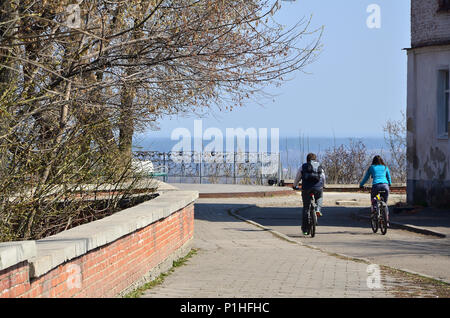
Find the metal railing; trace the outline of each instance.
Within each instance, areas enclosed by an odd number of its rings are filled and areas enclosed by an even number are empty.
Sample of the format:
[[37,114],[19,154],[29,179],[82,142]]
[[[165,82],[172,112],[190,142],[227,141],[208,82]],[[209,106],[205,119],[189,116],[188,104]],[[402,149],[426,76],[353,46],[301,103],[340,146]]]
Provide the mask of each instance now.
[[269,183],[269,180],[279,180],[281,175],[280,153],[222,152],[168,152],[146,151],[137,151],[133,153],[135,159],[151,161],[154,166],[165,167],[167,174],[161,178],[166,182],[178,183],[235,184],[244,184],[265,185]]

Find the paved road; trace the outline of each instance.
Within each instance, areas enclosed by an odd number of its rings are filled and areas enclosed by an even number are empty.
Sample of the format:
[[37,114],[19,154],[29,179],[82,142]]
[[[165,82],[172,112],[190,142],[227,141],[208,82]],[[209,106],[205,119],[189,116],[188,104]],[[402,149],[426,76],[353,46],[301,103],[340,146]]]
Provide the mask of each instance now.
[[[294,202],[290,201],[282,207],[271,205],[260,204],[256,207],[244,210],[239,214],[245,217],[284,234],[300,242],[307,244],[312,244],[322,249],[355,257],[368,259],[374,263],[386,265],[399,269],[405,269],[409,271],[421,273],[450,283],[450,238],[440,238],[412,233],[408,231],[393,229],[389,229],[387,235],[373,234],[368,221],[359,221],[352,217],[352,214],[360,212],[361,207],[326,206],[323,210],[323,217],[319,219],[319,224],[316,237],[312,239],[301,234],[301,208]],[[391,219],[394,220],[396,216],[391,213]]]
[[[286,203],[286,199],[275,198],[273,199],[201,199],[197,201],[195,214],[195,236],[194,247],[199,249],[198,254],[189,259],[186,265],[176,269],[162,284],[147,291],[143,297],[168,297],[199,298],[222,297],[226,298],[241,297],[267,297],[271,298],[288,297],[394,297],[399,286],[403,287],[403,293],[418,293],[418,288],[412,282],[405,278],[381,272],[381,284],[379,287],[376,280],[370,280],[376,284],[368,285],[368,277],[376,277],[367,272],[369,264],[331,255],[327,253],[283,240],[264,230],[230,216],[228,209],[242,208],[249,204],[265,203],[278,205]],[[278,222],[286,222],[291,213],[285,214],[279,214]],[[296,236],[293,226],[290,235]],[[422,291],[422,296],[427,295],[427,291]]]

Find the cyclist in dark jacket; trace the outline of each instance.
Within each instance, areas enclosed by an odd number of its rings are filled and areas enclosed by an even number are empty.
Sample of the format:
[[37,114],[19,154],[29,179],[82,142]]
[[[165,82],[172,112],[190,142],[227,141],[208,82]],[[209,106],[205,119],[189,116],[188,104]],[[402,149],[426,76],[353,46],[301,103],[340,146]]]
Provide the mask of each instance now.
[[[317,209],[316,213],[318,216],[322,216],[321,210],[323,201],[323,189],[325,185],[325,173],[319,162],[317,162],[317,157],[314,153],[307,154],[307,162],[302,165],[299,169],[293,184],[293,188],[296,189],[300,181],[302,181],[302,193],[303,209],[302,228],[302,232],[306,235],[308,235],[308,211],[311,199],[310,194],[313,193],[317,204]],[[311,170],[313,170],[315,174],[318,174],[318,178],[311,177]]]

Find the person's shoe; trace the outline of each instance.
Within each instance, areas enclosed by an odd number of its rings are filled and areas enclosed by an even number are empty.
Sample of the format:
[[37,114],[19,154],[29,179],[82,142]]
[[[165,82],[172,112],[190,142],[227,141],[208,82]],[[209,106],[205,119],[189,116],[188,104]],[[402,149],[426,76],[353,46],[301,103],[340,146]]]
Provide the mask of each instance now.
[[304,232],[302,233],[306,236],[310,234],[308,232]]

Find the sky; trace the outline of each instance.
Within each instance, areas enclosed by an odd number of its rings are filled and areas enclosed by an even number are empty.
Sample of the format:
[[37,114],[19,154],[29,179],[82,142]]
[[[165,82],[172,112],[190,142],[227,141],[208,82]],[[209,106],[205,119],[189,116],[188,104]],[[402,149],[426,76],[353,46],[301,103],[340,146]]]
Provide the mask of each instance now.
[[[279,87],[267,87],[267,91],[277,96],[262,102],[263,106],[250,101],[230,112],[211,111],[209,116],[202,118],[203,130],[212,127],[219,128],[225,136],[226,128],[268,128],[279,128],[279,135],[296,137],[300,134],[312,137],[346,137],[358,138],[383,136],[383,126],[387,120],[401,120],[401,111],[406,111],[407,58],[405,48],[410,47],[410,0],[296,0],[292,1],[281,1],[281,8],[274,18],[289,27],[304,17],[312,16],[312,29],[325,26],[322,42],[323,47],[318,59],[304,70],[307,74],[300,72],[290,75],[291,80]],[[145,138],[170,137],[175,128],[186,128],[193,133],[195,116],[173,116],[165,118],[159,122],[159,131],[148,130],[144,134]],[[380,25],[376,28],[369,28],[367,22],[377,12],[367,11],[368,7],[375,4],[380,10]]]

